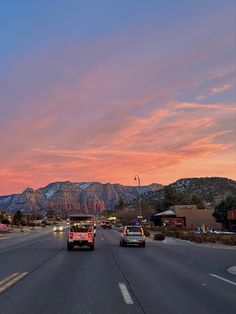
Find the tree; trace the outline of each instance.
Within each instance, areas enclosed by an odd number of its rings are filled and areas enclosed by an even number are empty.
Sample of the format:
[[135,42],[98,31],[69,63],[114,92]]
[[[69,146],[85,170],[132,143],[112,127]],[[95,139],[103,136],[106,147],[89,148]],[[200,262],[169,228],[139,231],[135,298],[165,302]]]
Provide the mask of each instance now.
[[123,225],[127,225],[131,223],[133,223],[131,222],[137,219],[137,217],[138,213],[134,210],[128,209],[130,210],[122,210],[118,211],[117,216],[117,217]]
[[55,216],[56,216],[56,211],[52,209],[48,209],[46,215],[47,217],[51,218]]
[[230,195],[230,196],[227,197],[226,200],[221,201],[215,208],[215,210],[213,214],[213,216],[216,220],[217,222],[225,224],[226,222],[227,224],[227,211],[229,210],[236,209],[236,197],[234,197]]
[[122,210],[127,207],[127,203],[125,202],[123,198],[120,197],[118,203],[117,208],[120,210]]
[[0,214],[0,221],[1,223],[4,218],[5,220],[5,215],[1,213]]
[[163,201],[164,210],[168,209],[170,206],[179,205],[187,205],[192,204],[192,200],[190,196],[187,194],[182,193],[169,186],[168,186],[164,188],[164,203]]
[[23,215],[21,211],[22,210],[17,210],[14,215],[13,219],[13,223],[17,225],[20,225],[23,217]]
[[164,204],[164,200],[160,201],[157,201],[155,205],[155,210],[158,214],[159,213],[165,210]]
[[201,200],[198,196],[194,195],[192,197],[192,204],[197,205],[197,208],[202,209],[206,208],[205,207],[204,202],[203,204],[202,198]]

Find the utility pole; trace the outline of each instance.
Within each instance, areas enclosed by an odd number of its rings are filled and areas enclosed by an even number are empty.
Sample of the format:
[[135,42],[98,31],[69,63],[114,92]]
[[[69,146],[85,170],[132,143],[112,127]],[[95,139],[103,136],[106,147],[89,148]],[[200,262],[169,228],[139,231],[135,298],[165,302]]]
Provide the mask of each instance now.
[[[139,214],[140,226],[142,223],[142,214],[141,203],[141,199],[139,196]],[[134,180],[137,180],[138,181],[138,185],[140,188],[141,183],[140,185],[141,182],[140,177],[137,175],[135,175]]]

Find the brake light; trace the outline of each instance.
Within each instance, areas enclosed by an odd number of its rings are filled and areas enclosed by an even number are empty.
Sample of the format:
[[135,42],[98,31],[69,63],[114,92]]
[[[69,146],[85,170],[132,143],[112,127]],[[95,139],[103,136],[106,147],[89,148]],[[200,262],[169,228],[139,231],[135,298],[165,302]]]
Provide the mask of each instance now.
[[93,237],[93,233],[89,232],[88,234],[88,238],[92,239]]
[[73,239],[73,233],[69,233],[69,238],[72,239]]

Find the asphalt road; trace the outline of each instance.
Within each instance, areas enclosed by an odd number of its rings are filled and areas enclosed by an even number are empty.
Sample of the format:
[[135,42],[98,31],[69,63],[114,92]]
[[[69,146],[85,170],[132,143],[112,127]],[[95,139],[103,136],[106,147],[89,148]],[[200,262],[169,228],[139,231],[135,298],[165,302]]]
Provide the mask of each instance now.
[[78,249],[73,251],[66,251],[66,233],[52,233],[50,229],[37,233],[12,235],[8,237],[0,236],[0,314],[6,314],[31,313],[35,314],[54,313],[84,313],[108,313],[155,313],[164,314],[172,313],[231,314],[235,313],[236,303],[236,276],[227,273],[226,268],[236,264],[236,249],[219,249],[194,246],[162,243],[148,240],[145,248],[128,247],[122,248],[118,244],[119,233],[114,230],[102,230],[98,228],[97,233],[95,250]]

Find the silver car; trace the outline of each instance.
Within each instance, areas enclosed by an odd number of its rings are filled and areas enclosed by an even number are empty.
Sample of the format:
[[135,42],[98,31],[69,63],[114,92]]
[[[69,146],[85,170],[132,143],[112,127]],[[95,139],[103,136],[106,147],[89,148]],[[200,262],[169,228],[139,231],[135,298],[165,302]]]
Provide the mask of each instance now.
[[133,245],[139,246],[141,247],[145,247],[145,237],[143,228],[141,226],[137,226],[129,225],[127,226],[125,226],[121,234],[120,239],[120,246]]

